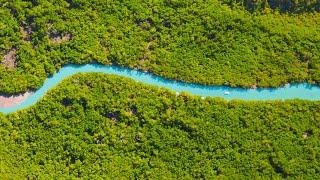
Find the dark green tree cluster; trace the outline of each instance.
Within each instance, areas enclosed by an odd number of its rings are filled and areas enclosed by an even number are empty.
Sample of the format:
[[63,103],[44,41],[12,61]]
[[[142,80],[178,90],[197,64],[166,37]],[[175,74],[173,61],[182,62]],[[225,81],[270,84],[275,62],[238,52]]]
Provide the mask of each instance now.
[[306,81],[317,84],[320,80],[320,32],[319,28],[320,17],[319,13],[301,14],[280,14],[274,11],[262,13],[250,13],[239,6],[232,8],[217,0],[186,0],[182,1],[170,0],[151,1],[137,0],[116,1],[112,0],[18,0],[14,1],[0,0],[0,61],[11,48],[15,47],[17,68],[9,69],[0,64],[0,92],[7,93],[23,92],[29,89],[36,89],[40,87],[47,76],[51,75],[63,65],[72,63],[79,64],[95,62],[108,65],[113,64],[147,71],[168,78],[205,84],[225,85],[250,87],[255,86],[279,86],[289,82],[297,82]]
[[257,11],[263,10],[267,8],[275,9],[280,11],[283,12],[297,13],[316,12],[314,11],[319,12],[320,10],[320,1],[318,0],[226,0],[227,3],[232,5],[235,4],[240,4],[242,5],[251,11]]
[[173,92],[137,83],[132,80],[110,75],[92,74],[80,74],[63,81],[58,87],[53,89],[33,107],[6,116],[0,115],[0,177],[4,179],[71,179],[75,178],[86,179],[222,179],[278,179],[282,178],[303,179],[320,179],[320,149],[319,128],[320,114],[319,110],[320,102],[304,101],[299,100],[259,102],[229,101],[211,98],[203,99],[185,94],[177,96]]

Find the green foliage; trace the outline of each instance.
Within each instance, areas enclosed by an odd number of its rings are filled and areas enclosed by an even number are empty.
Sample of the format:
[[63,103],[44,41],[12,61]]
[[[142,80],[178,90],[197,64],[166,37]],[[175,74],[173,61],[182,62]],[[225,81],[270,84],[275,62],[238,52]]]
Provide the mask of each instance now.
[[[95,74],[81,74],[68,79],[51,91],[36,105],[28,109],[5,116],[0,114],[0,177],[4,179],[56,179],[79,178],[96,179],[100,178],[173,179],[213,179],[218,178],[247,179],[272,178],[319,179],[320,163],[319,138],[320,102],[299,101],[301,100],[261,102],[226,101],[212,98],[202,99],[184,94],[178,96],[166,90],[140,84],[124,78]],[[18,0],[12,1],[0,0],[0,53],[3,57],[12,47],[16,48],[17,68],[9,69],[0,64],[0,92],[13,93],[39,88],[47,77],[64,65],[70,63],[81,64],[95,62],[103,64],[114,64],[152,72],[158,75],[179,80],[209,84],[239,86],[275,86],[294,81],[306,81],[314,83],[320,82],[320,43],[318,1],[269,1],[167,0],[154,1],[130,0],[117,1],[109,0]],[[259,11],[252,14],[237,4],[243,4],[246,8]],[[280,13],[269,8],[289,13]]]
[[282,12],[300,13],[311,12],[317,11],[318,13],[320,10],[320,1],[316,0],[225,0],[227,3],[233,5],[238,3],[244,6],[251,11],[264,10],[268,8],[280,10]]
[[285,177],[295,179],[319,179],[320,164],[319,159],[320,155],[319,126],[320,115],[319,110],[320,102],[294,100],[261,102],[227,101],[220,99],[208,98],[203,100],[199,97],[191,96],[184,94],[178,96],[174,93],[167,90],[141,84],[128,79],[110,75],[94,74],[80,74],[63,81],[58,87],[53,89],[34,106],[16,113],[10,114],[5,117],[0,115],[0,177],[8,177],[38,179],[84,178],[89,179],[119,179],[165,179],[214,179],[218,178],[241,179],[279,179]]
[[94,62],[105,64],[115,64],[152,72],[158,75],[173,79],[206,84],[241,86],[249,87],[254,85],[263,86],[277,86],[290,82],[307,81],[311,83],[317,83],[320,79],[319,71],[320,65],[320,38],[319,27],[320,17],[318,13],[293,15],[283,14],[276,12],[250,13],[236,5],[233,9],[217,0],[197,0],[173,1],[165,0],[157,1],[127,0],[123,1],[79,0],[68,1],[62,0],[57,1],[45,0],[24,1],[20,0],[12,1],[0,0],[0,54],[3,55],[13,46],[17,48],[17,69],[7,69],[0,65],[0,92],[11,93],[23,92],[29,89],[36,89],[40,87],[47,76],[53,73],[65,64],[73,63],[80,64]]

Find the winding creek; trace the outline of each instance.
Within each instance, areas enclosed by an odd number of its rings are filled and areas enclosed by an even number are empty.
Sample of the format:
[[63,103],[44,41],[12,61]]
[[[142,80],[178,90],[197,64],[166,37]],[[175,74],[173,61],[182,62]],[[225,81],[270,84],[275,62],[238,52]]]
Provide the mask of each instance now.
[[[188,93],[205,97],[222,97],[228,100],[236,99],[249,100],[276,100],[295,99],[316,100],[320,100],[320,87],[304,83],[289,85],[277,88],[260,88],[254,89],[234,88],[226,86],[210,86],[188,83],[165,79],[161,77],[147,73],[122,67],[93,64],[89,64],[85,65],[68,65],[63,67],[55,74],[47,79],[44,83],[42,87],[33,93],[26,94],[11,98],[13,102],[18,97],[18,103],[5,104],[3,99],[11,97],[4,97],[0,98],[0,112],[5,113],[11,113],[28,107],[36,103],[40,98],[44,96],[49,89],[54,87],[64,79],[75,74],[82,72],[98,72],[108,74],[113,74],[131,78],[137,81],[170,89],[179,93],[183,91]],[[1,107],[1,100],[3,105]],[[20,97],[26,97],[23,99]]]

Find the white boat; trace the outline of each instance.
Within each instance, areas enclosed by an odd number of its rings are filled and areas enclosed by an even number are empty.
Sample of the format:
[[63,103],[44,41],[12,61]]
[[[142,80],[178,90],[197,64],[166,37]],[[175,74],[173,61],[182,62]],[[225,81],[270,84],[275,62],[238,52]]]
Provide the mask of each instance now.
[[229,95],[231,93],[228,91],[224,91],[224,95]]

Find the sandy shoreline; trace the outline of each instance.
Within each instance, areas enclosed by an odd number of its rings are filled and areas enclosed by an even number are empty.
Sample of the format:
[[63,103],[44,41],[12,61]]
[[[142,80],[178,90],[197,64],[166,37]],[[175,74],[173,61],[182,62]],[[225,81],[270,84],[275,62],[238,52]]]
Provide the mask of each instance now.
[[26,99],[34,93],[32,92],[26,92],[26,93],[18,95],[6,96],[0,95],[0,108],[12,107],[13,106],[17,105],[21,103]]

